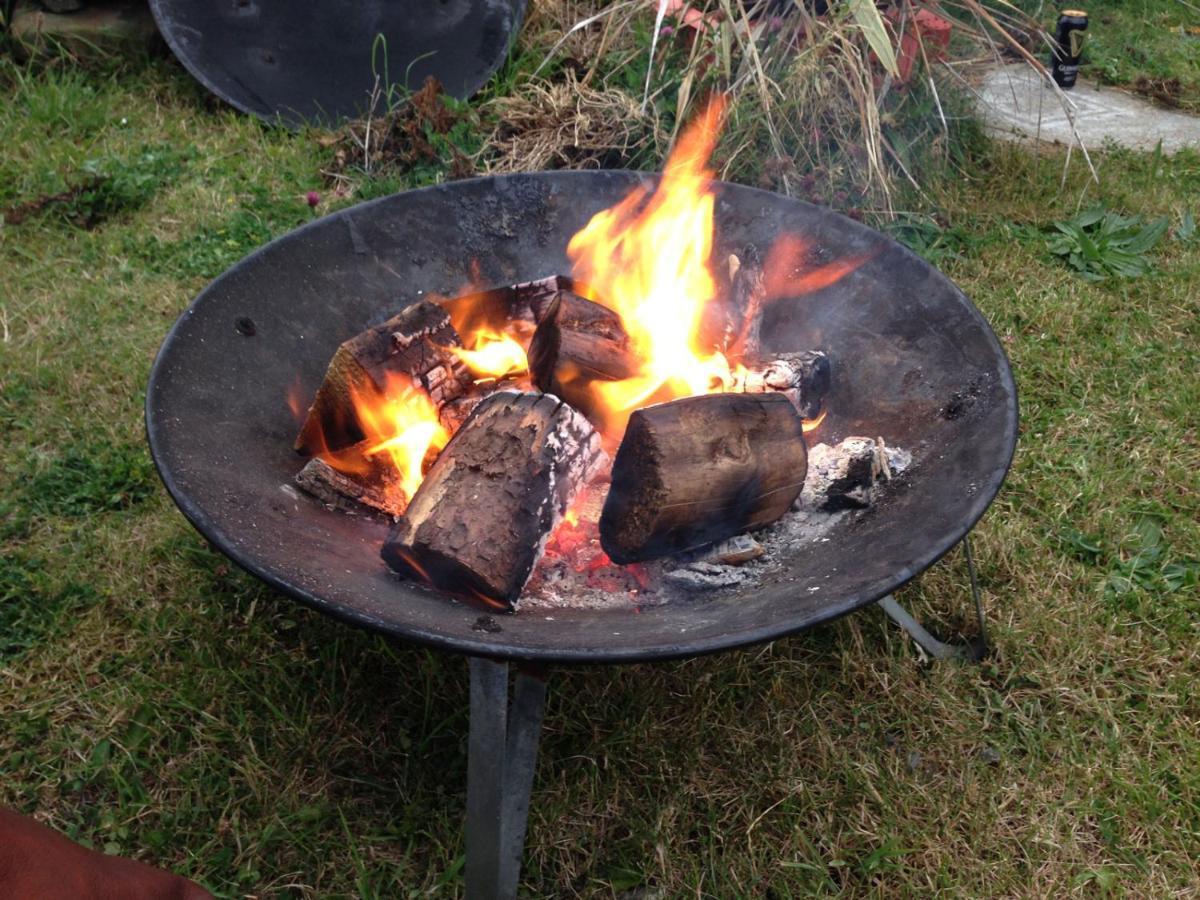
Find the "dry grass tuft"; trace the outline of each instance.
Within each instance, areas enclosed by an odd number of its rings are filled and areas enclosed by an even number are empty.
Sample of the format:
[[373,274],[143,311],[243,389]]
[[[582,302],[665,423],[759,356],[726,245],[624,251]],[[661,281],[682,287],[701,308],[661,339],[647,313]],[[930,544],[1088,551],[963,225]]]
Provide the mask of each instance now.
[[[515,85],[513,97],[493,101],[490,107],[506,120],[493,132],[488,170],[507,171],[561,165],[604,164],[605,152],[617,148],[623,157],[663,156],[659,122],[671,140],[714,90],[726,94],[731,114],[721,154],[722,176],[844,208],[865,207],[889,215],[897,187],[920,194],[934,174],[950,165],[961,131],[952,96],[961,84],[962,74],[941,62],[913,25],[916,15],[931,5],[921,0],[894,0],[884,17],[873,7],[838,6],[818,17],[806,3],[768,5],[747,0],[694,0],[683,14],[643,0],[611,4],[545,0],[535,4],[519,48],[526,54],[543,56],[542,78]],[[955,18],[955,39],[946,62],[999,59],[1002,48],[1037,66],[1038,62],[1011,35],[1037,33],[1037,24],[1004,0],[955,0],[939,11]],[[911,79],[902,85],[879,59],[896,54],[902,35],[918,38],[917,64]]]
[[491,100],[486,111],[498,120],[495,128],[485,141],[485,148],[481,153],[484,169],[490,173],[539,170],[564,167],[579,168],[599,168],[621,163],[639,149],[665,147],[665,138],[656,116],[650,111],[641,111],[636,101],[624,91],[613,88],[597,89],[579,81],[574,71],[568,70],[558,81],[532,79],[522,84],[512,94]]

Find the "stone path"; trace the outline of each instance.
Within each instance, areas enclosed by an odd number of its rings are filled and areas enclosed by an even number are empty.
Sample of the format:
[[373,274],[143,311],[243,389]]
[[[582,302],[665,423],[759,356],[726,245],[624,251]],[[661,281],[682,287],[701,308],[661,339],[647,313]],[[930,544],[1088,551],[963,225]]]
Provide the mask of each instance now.
[[[1071,105],[1080,140],[1090,150],[1100,149],[1107,140],[1136,149],[1153,150],[1161,140],[1164,153],[1173,153],[1186,147],[1200,150],[1200,117],[1162,109],[1122,91],[1079,81],[1075,88],[1064,93]],[[1067,144],[1074,142],[1069,120],[1061,104],[1060,95],[1025,64],[1000,65],[988,71],[976,89],[979,109],[989,131],[997,136],[1019,140],[1036,139]]]

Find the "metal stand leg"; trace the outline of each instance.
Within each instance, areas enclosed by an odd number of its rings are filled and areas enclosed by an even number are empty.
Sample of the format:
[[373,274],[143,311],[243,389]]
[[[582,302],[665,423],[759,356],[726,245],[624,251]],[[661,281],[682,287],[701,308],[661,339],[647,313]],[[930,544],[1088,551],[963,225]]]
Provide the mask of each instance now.
[[969,536],[965,536],[962,542],[969,572],[970,584],[979,624],[979,635],[965,644],[950,644],[939,641],[931,634],[889,594],[877,602],[880,608],[900,627],[931,657],[938,659],[958,659],[978,662],[988,654],[988,644],[986,626],[978,584],[977,575],[970,546]]
[[466,893],[469,900],[509,900],[516,896],[547,684],[539,674],[519,669],[516,674],[511,707],[508,698],[509,664],[472,656],[470,660],[470,710],[466,836]]

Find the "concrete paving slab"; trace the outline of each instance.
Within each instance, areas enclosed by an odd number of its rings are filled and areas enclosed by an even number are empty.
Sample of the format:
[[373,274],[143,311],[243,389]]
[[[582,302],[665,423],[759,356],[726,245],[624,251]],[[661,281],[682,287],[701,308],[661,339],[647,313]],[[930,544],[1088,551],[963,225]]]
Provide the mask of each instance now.
[[1184,148],[1200,149],[1200,117],[1161,109],[1125,92],[1080,81],[1073,90],[1064,92],[1071,109],[1070,117],[1063,107],[1060,94],[1026,64],[998,65],[984,75],[977,89],[978,107],[988,130],[997,136],[1021,140],[1036,139],[1067,144],[1075,141],[1071,126],[1072,117],[1080,140],[1088,150],[1100,149],[1106,141],[1137,149],[1153,150],[1161,140],[1164,153],[1173,153]]

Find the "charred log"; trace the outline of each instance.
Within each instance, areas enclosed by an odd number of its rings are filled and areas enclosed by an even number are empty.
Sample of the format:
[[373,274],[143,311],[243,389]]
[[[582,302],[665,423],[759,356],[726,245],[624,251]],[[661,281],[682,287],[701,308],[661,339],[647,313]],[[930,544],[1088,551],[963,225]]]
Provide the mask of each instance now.
[[595,396],[592,390],[596,382],[618,381],[635,376],[639,369],[638,362],[629,345],[629,340],[615,314],[597,304],[566,291],[561,291],[548,303],[528,349],[529,366],[534,385],[543,391],[557,395],[589,416],[595,416]]
[[756,368],[747,373],[744,386],[745,392],[754,393],[776,391],[784,393],[805,419],[814,419],[820,414],[832,385],[832,367],[828,356],[823,351],[813,351],[781,355],[765,365]]
[[405,376],[427,392],[437,407],[461,395],[471,386],[471,378],[462,362],[444,348],[461,344],[445,310],[429,301],[419,301],[382,324],[367,330],[340,345],[334,355],[294,445],[296,450],[311,454],[326,451],[338,451],[362,441],[366,435],[354,411],[353,392],[358,391],[384,393],[389,375]]
[[762,313],[765,303],[765,284],[761,257],[754,245],[748,245],[738,254],[730,254],[720,271],[723,302],[708,304],[704,311],[699,336],[701,346],[718,350],[731,359],[755,358],[759,355]]
[[406,504],[398,472],[386,457],[371,457],[356,452],[360,463],[347,471],[339,470],[322,458],[311,459],[294,478],[296,485],[313,497],[331,507],[350,512],[356,511],[356,505],[360,504],[393,516],[403,514]]
[[776,393],[755,394],[717,394],[685,398],[634,411],[613,464],[612,483],[600,522],[601,545],[615,562],[628,563],[686,551],[773,522],[786,512],[803,488],[806,469],[806,450],[800,415],[786,397]]
[[577,492],[604,459],[598,436],[584,417],[558,399],[544,394],[497,392],[482,401],[440,455],[384,544],[382,557],[397,572],[422,578],[443,590],[480,598],[495,606],[512,607],[545,547],[546,540]]

